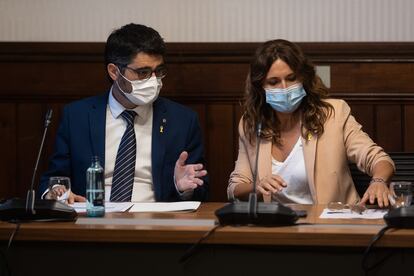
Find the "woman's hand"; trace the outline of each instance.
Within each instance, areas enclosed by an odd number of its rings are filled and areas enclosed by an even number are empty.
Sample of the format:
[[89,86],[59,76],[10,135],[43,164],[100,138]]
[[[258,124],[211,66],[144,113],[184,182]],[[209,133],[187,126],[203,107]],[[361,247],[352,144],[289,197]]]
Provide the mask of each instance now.
[[374,204],[375,200],[376,199],[377,199],[377,203],[380,208],[389,206],[389,202],[388,197],[390,193],[390,192],[385,182],[386,181],[376,181],[374,177],[373,180],[368,187],[362,198],[360,202],[361,204],[365,204],[369,199],[369,204]]
[[280,192],[281,190],[287,186],[286,182],[278,175],[268,175],[260,180],[257,187],[257,191],[262,194],[268,196],[274,193]]

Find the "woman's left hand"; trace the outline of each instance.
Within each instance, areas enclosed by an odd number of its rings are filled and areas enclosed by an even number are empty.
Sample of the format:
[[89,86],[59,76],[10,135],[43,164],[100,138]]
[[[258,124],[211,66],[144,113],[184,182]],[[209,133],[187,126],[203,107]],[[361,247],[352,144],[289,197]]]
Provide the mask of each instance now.
[[359,203],[364,204],[369,200],[370,205],[375,203],[375,199],[377,199],[377,203],[380,208],[389,206],[389,202],[388,197],[390,193],[389,189],[386,184],[387,183],[381,182],[383,181],[379,182],[375,181],[371,182],[363,196],[363,197]]

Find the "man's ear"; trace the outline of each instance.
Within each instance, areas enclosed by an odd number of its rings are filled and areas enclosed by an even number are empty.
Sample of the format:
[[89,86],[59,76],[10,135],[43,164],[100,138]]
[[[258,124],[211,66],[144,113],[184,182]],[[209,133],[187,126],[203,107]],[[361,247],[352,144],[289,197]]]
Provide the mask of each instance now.
[[119,73],[118,69],[116,65],[112,63],[109,63],[107,66],[107,70],[108,74],[113,81],[115,81],[116,80]]

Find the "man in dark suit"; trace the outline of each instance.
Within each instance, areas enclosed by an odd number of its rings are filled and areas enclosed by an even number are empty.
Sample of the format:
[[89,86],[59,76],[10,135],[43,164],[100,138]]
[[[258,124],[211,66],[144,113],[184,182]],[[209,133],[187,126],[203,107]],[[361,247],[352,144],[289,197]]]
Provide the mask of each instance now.
[[102,95],[85,99],[69,104],[64,108],[62,120],[56,138],[55,152],[51,158],[48,171],[42,176],[38,194],[47,198],[53,195],[48,189],[48,179],[52,176],[70,176],[72,184],[72,189],[68,202],[85,201],[86,185],[86,170],[90,165],[92,156],[98,156],[105,173],[105,199],[112,201],[156,201],[205,200],[208,192],[207,172],[204,168],[204,156],[200,126],[196,113],[185,107],[164,98],[158,97],[166,71],[164,63],[165,45],[163,40],[154,29],[142,25],[128,24],[113,32],[108,38],[105,49],[105,60],[107,72],[113,84],[109,92]]

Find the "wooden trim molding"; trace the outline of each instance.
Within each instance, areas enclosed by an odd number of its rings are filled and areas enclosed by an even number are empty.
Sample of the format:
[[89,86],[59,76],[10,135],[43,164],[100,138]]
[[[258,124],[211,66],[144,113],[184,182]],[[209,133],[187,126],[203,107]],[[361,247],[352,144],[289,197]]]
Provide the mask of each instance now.
[[[414,62],[414,42],[326,42],[304,43],[298,42],[305,53],[310,56],[315,63],[354,62],[362,62],[366,63],[373,62]],[[104,43],[94,42],[55,42],[0,42],[0,62],[37,61],[52,61],[69,60],[73,62],[80,61],[103,62]],[[183,62],[227,62],[244,63],[249,62],[252,55],[260,43],[167,43],[167,57],[170,62],[178,63]]]

